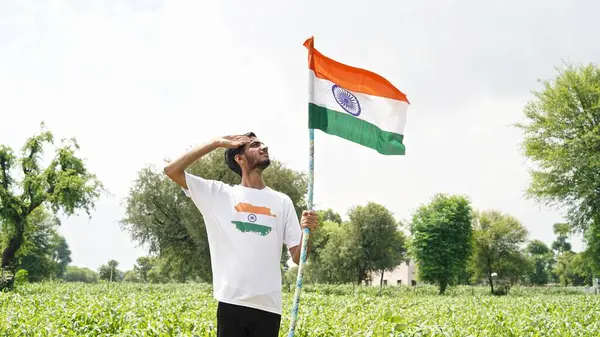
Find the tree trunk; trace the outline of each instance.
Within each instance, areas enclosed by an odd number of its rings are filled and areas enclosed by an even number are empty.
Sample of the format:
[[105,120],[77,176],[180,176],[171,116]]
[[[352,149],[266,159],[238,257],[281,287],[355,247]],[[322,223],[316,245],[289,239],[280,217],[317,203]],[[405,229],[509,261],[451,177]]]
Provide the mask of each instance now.
[[364,270],[360,269],[362,270],[359,270],[358,274],[358,278],[357,283],[359,285],[361,285],[361,283],[365,278],[366,274]]
[[384,271],[384,270],[381,270],[380,286],[380,289],[383,285]]
[[17,270],[11,270],[17,267],[13,264],[15,256],[22,244],[24,239],[24,221],[19,221],[15,223],[15,232],[14,236],[10,240],[8,246],[3,250],[2,258],[1,267],[10,271],[14,272]]
[[491,256],[488,256],[487,260],[488,278],[489,282],[490,282],[492,296],[494,293],[493,283],[492,274],[492,261]]
[[441,281],[439,287],[440,285],[439,291],[439,295],[444,295],[445,293],[445,291],[447,287],[447,283],[444,279],[444,281]]
[[[562,276],[559,276],[560,282],[565,288],[567,285],[566,264],[564,263],[558,262],[563,266],[562,271]],[[559,253],[558,257],[560,260],[560,250]]]
[[494,294],[493,280],[492,277],[491,272],[488,272],[488,278],[491,288],[491,293]]

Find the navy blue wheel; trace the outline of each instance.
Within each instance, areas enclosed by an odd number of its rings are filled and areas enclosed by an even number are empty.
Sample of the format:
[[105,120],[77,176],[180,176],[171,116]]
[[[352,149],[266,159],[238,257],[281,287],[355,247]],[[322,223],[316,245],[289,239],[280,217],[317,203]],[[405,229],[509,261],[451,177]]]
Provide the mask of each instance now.
[[348,113],[354,116],[360,115],[361,111],[361,107],[359,102],[355,95],[348,91],[342,88],[337,85],[332,85],[332,91],[333,95],[337,103]]

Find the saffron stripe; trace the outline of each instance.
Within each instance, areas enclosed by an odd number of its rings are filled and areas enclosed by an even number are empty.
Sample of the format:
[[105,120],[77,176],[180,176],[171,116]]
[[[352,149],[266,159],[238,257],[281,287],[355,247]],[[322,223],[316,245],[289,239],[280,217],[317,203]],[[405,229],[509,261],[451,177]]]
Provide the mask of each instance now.
[[271,209],[267,207],[255,206],[251,204],[245,203],[239,203],[234,207],[237,212],[245,212],[250,213],[259,214],[267,216],[275,217],[275,215],[271,213]]
[[409,102],[405,94],[398,89],[386,79],[376,73],[363,69],[346,65],[327,57],[314,48],[314,38],[312,37],[305,41],[304,45],[309,51],[309,68],[314,71],[317,77],[331,81],[343,88],[350,91],[402,101]]

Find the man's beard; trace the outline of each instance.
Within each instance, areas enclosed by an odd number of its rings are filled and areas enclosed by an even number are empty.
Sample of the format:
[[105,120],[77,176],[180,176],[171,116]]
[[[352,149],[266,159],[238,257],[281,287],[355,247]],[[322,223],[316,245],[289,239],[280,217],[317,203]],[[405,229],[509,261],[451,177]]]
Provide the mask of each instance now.
[[252,165],[253,170],[256,169],[263,171],[271,164],[270,159],[267,158],[267,159],[256,161],[258,162],[253,163],[253,167]]

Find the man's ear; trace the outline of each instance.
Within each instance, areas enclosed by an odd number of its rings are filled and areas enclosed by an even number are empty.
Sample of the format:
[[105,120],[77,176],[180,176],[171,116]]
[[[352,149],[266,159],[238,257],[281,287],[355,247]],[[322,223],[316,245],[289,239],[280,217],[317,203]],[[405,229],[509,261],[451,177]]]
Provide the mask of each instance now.
[[238,164],[239,166],[244,160],[244,159],[242,155],[240,154],[236,154],[234,158],[234,159]]

